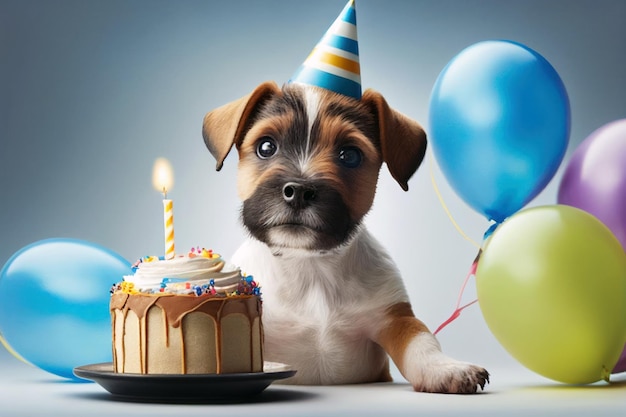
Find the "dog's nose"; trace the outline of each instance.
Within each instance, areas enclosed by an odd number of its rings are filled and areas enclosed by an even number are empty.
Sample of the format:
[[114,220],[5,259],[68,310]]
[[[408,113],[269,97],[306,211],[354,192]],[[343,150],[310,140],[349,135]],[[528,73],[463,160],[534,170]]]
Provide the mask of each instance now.
[[295,207],[302,207],[306,206],[315,199],[315,191],[313,187],[305,185],[295,182],[287,182],[283,187],[283,197],[286,202],[291,205]]

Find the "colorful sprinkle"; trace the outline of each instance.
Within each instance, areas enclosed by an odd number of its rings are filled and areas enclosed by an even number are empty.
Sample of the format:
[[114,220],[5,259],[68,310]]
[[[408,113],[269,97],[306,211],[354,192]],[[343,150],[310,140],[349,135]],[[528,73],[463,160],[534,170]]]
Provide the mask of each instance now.
[[[196,280],[185,278],[163,278],[160,283],[140,287],[132,282],[132,277],[127,277],[128,281],[124,281],[113,285],[110,289],[111,294],[118,292],[122,292],[128,294],[142,294],[159,296],[166,294],[172,294],[194,296],[225,297],[246,296],[261,296],[260,288],[252,275],[243,274],[234,291],[225,292],[216,290],[215,286],[218,279],[210,279]],[[177,259],[187,257],[191,259],[198,257],[203,257],[212,260],[215,264],[222,262],[221,255],[214,253],[212,249],[207,249],[198,247],[192,247],[186,255],[177,255]],[[142,263],[171,262],[163,256],[153,256],[147,255],[137,260],[132,266],[134,272],[141,268]]]

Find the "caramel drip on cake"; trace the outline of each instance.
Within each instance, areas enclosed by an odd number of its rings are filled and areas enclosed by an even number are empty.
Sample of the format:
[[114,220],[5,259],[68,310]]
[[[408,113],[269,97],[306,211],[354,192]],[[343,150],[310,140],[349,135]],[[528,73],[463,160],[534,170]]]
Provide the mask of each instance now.
[[[156,373],[151,368],[158,369],[157,373],[197,373],[198,366],[190,370],[190,366],[194,361],[211,362],[211,357],[206,357],[206,352],[211,352],[214,348],[215,373],[234,372],[250,372],[262,370],[262,346],[263,342],[260,299],[256,296],[244,295],[229,297],[201,297],[189,296],[129,294],[119,292],[112,295],[110,305],[113,329],[113,352],[115,372]],[[171,364],[174,359],[173,355],[179,355],[180,367],[178,372],[167,364],[150,362],[163,360]],[[153,332],[163,325],[164,340]],[[127,338],[132,338],[131,334],[137,334],[138,340],[131,339],[131,345],[127,345]],[[134,363],[133,358],[138,359],[139,369],[127,364]],[[245,316],[248,327],[241,328],[241,321]],[[180,342],[172,343],[172,338],[177,331],[181,334],[175,339]],[[249,365],[240,359],[249,356]],[[228,345],[228,356],[224,356],[224,347]],[[225,326],[236,331],[225,333]],[[207,346],[209,340],[214,340],[214,346]],[[153,314],[158,314],[159,320],[153,320]],[[216,334],[207,333],[211,327]],[[191,338],[190,346],[185,338]],[[158,307],[161,312],[151,310]]]
[[181,328],[180,337],[180,344],[182,348],[181,351],[181,369],[183,374],[186,374],[187,372],[186,360],[185,353],[185,342],[184,333]]
[[147,328],[146,317],[144,316],[139,319],[139,329],[140,351],[140,358],[141,360],[140,365],[141,373],[147,373],[147,364],[145,359],[145,355],[142,353],[146,351],[147,332]]
[[221,367],[222,359],[222,339],[221,335],[222,331],[221,326],[221,319],[222,315],[221,315],[224,304],[222,304],[217,312],[216,331],[216,371],[219,375],[222,371]]
[[[137,317],[139,326],[138,330],[139,334],[139,344],[140,373],[147,373],[147,365],[145,351],[147,337],[146,322],[146,313],[151,306],[157,301],[156,297],[133,297],[132,308],[128,301],[128,294],[112,294],[110,304],[110,308],[114,317],[113,322],[114,326],[117,324],[117,317],[114,315],[116,310],[121,311],[123,320],[121,325],[125,327],[128,311],[131,310]],[[116,371],[125,372],[126,355],[125,348],[125,339],[122,334],[121,340],[122,362],[121,370],[118,369],[118,356],[114,345],[113,350],[114,354]],[[116,327],[113,327],[113,330],[115,334]]]
[[116,317],[115,313],[111,308],[112,332],[113,339],[112,354],[114,371],[117,371],[117,367],[118,359],[115,344],[115,340],[116,322]]

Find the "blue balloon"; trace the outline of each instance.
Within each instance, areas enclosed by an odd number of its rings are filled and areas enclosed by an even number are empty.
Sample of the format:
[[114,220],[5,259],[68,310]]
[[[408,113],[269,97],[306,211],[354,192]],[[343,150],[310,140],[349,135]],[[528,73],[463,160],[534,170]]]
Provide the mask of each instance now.
[[111,322],[109,308],[111,286],[132,272],[130,263],[117,254],[96,244],[75,239],[58,238],[39,241],[22,248],[11,257],[0,272],[0,333],[13,350],[28,362],[44,370],[59,376],[77,380],[72,371],[74,367],[87,364],[112,361]]
[[430,136],[435,156],[447,180],[458,195],[471,207],[491,220],[499,222],[519,210],[543,190],[556,172],[566,152],[570,131],[570,107],[566,90],[558,74],[546,59],[531,49],[516,42],[495,40],[479,42],[463,50],[449,62],[440,74],[433,88],[430,100]]

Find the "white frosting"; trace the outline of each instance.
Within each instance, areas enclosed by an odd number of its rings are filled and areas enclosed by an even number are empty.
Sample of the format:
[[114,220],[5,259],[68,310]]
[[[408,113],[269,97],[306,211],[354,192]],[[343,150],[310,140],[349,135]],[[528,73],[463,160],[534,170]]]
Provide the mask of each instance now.
[[193,287],[204,285],[208,286],[212,279],[215,291],[221,293],[231,292],[237,289],[242,277],[239,269],[231,266],[225,268],[225,263],[221,257],[208,258],[201,256],[196,256],[192,258],[188,256],[179,256],[170,260],[158,260],[146,261],[139,263],[134,275],[124,276],[124,281],[133,283],[135,288],[141,292],[158,292],[163,287],[167,293],[190,293],[194,291]]

